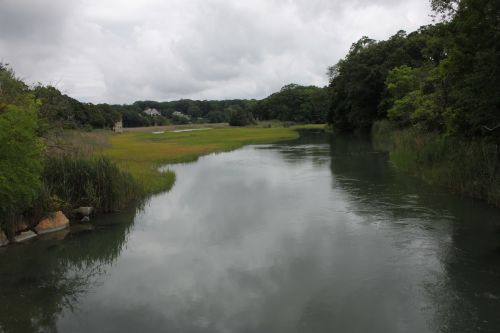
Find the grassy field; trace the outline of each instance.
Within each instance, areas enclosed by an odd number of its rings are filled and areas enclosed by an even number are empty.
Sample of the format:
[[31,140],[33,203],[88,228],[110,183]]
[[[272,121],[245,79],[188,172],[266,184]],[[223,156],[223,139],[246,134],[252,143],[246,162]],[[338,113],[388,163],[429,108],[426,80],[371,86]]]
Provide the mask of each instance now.
[[[300,125],[288,128],[278,127],[267,128],[257,127],[234,128],[224,127],[188,132],[176,132],[168,131],[158,134],[153,134],[151,128],[147,129],[131,131],[119,134],[113,134],[108,138],[110,145],[102,150],[103,154],[118,162],[120,166],[127,170],[137,179],[142,182],[149,193],[155,193],[169,189],[175,181],[175,174],[171,172],[162,173],[158,171],[158,167],[164,164],[195,161],[199,156],[214,152],[220,152],[232,150],[247,144],[269,143],[297,138],[298,134],[295,129],[303,128]],[[324,125],[314,125],[313,128],[322,128]]]

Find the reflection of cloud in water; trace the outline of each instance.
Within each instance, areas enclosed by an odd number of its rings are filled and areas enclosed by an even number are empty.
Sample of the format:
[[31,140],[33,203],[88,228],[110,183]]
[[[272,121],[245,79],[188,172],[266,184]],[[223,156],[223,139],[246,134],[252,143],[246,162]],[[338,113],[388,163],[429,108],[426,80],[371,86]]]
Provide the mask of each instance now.
[[[305,145],[285,144],[246,147],[234,152],[204,156],[194,163],[169,166],[177,172],[177,181],[172,191],[152,198],[136,217],[132,232],[117,232],[115,237],[82,241],[80,254],[97,249],[107,241],[117,240],[103,263],[103,275],[99,274],[99,283],[87,284],[89,292],[78,295],[79,311],[75,314],[65,308],[58,317],[57,326],[61,331],[81,332],[94,331],[130,331],[155,332],[159,330],[179,332],[313,332],[317,331],[364,332],[403,332],[463,331],[481,315],[494,322],[493,310],[499,308],[474,300],[472,293],[487,295],[490,304],[498,293],[492,276],[500,271],[483,260],[467,262],[470,258],[477,259],[491,247],[493,238],[488,231],[472,224],[474,214],[490,223],[498,214],[474,203],[451,196],[398,173],[387,165],[387,155],[373,151],[367,142],[337,139],[330,146],[316,137],[302,136]],[[485,287],[463,286],[470,279]]]
[[[304,149],[277,145],[264,148],[250,147],[229,153],[203,157],[196,163],[172,166],[177,175],[177,183],[171,192],[154,198],[137,218],[135,231],[131,236],[127,249],[109,272],[109,279],[85,300],[85,309],[93,309],[84,322],[63,321],[64,328],[86,330],[95,328],[92,323],[102,323],[104,314],[125,321],[122,326],[153,330],[153,324],[175,331],[288,331],[338,327],[351,331],[395,331],[409,329],[426,332],[429,314],[421,310],[422,306],[434,306],[427,296],[420,293],[422,281],[429,281],[428,269],[436,269],[440,275],[439,262],[423,260],[435,251],[437,241],[423,232],[421,242],[396,243],[394,238],[418,236],[419,229],[397,231],[383,225],[383,213],[379,217],[379,224],[370,220],[371,206],[340,186],[333,187],[330,163],[323,163],[330,152],[328,144]],[[133,312],[133,318],[124,317]]]

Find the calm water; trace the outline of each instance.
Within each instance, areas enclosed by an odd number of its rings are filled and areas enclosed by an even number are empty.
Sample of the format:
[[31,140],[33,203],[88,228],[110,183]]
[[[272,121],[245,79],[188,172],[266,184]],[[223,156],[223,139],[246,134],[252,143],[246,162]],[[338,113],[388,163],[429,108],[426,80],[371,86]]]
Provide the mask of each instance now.
[[97,231],[68,234],[64,240],[50,239],[0,249],[0,331],[11,332],[49,331],[72,332],[312,332],[500,332],[500,211],[474,201],[457,197],[398,172],[390,165],[386,154],[374,151],[370,143],[355,139],[331,138],[323,134],[309,133],[297,141],[284,144],[249,146],[232,152],[206,156],[194,163],[173,166],[178,180],[172,191],[152,198],[142,210],[109,216],[99,220]]

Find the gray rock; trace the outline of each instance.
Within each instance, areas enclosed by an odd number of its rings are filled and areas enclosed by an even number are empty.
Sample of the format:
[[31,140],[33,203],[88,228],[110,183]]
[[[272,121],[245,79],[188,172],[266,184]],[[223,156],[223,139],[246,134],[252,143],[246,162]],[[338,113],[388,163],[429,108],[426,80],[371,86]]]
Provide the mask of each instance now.
[[5,246],[9,244],[9,241],[5,234],[1,229],[0,232],[0,247]]
[[81,220],[81,222],[85,223],[83,222],[89,222],[90,220],[89,216],[84,216]]
[[31,239],[37,237],[37,234],[34,232],[30,230],[28,231],[22,232],[18,235],[14,237],[14,242],[18,243],[26,241]]

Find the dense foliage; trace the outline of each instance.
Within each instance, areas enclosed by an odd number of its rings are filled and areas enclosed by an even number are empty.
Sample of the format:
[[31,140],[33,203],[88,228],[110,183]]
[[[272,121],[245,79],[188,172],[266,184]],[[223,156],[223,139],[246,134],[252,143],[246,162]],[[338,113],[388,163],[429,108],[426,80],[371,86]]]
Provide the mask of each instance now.
[[54,156],[56,148],[47,144],[48,138],[54,127],[73,127],[77,125],[105,126],[113,123],[119,116],[104,106],[95,105],[90,107],[60,94],[56,89],[49,87],[38,87],[31,89],[15,76],[13,71],[6,66],[0,64],[0,229],[12,236],[15,230],[17,222],[22,221],[29,224],[37,223],[39,219],[56,210],[69,210],[80,205],[91,205],[99,211],[108,211],[123,208],[127,202],[137,197],[142,191],[138,184],[128,173],[124,172],[107,159],[76,156],[74,152],[66,152],[62,146],[58,156]]
[[231,109],[230,107],[229,120],[229,125],[234,126],[245,126],[250,125],[255,123],[255,121],[251,112],[247,110],[245,110],[239,107],[232,107]]
[[[356,118],[357,110],[351,106],[359,102],[352,91],[365,91],[373,86],[361,81],[356,83],[350,80],[352,73],[345,70],[346,66],[360,66],[360,56],[350,54],[336,66],[341,70],[332,74],[331,86],[335,103],[331,105],[330,121],[336,128],[345,130],[368,129],[376,119],[372,131],[375,142],[389,148],[391,161],[401,169],[422,177],[426,181],[445,186],[454,191],[481,199],[500,207],[500,152],[499,148],[500,128],[500,25],[500,2],[496,0],[431,0],[437,18],[443,22],[425,28],[426,33],[422,35],[422,30],[404,37],[403,43],[416,45],[411,63],[405,54],[400,55],[401,62],[392,63],[379,72],[379,79],[385,83],[372,90],[372,103],[378,103],[377,111],[373,108],[364,113],[361,118]],[[373,59],[386,42],[374,42],[362,50],[364,58]],[[375,61],[375,66],[387,65],[387,60]],[[418,44],[414,44],[415,37],[422,41]]]
[[96,105],[89,103],[82,103],[68,96],[63,94],[57,89],[51,86],[39,86],[33,88],[33,94],[41,103],[39,112],[41,117],[47,120],[47,123],[53,127],[64,128],[109,128],[113,127],[114,123],[121,118],[121,113],[115,107],[105,104],[100,104]]
[[43,148],[42,142],[37,133],[39,129],[38,116],[38,103],[23,83],[15,78],[12,71],[0,65],[0,203],[0,226],[12,222],[17,214],[21,213],[23,208],[32,204],[37,197],[38,191],[41,187],[41,177],[42,167],[41,160]]
[[290,84],[285,86],[279,91],[262,100],[258,101],[254,109],[254,115],[260,120],[268,120],[277,119],[283,121],[289,121],[307,123],[324,123],[326,120],[326,115],[328,111],[328,94],[326,88],[320,88],[313,86],[302,86],[295,84]]
[[[122,120],[124,127],[141,127],[161,125],[195,123],[216,123],[229,122],[231,117],[238,118],[240,113],[249,120],[244,122],[251,125],[252,119],[265,120],[277,119],[283,121],[325,123],[328,109],[328,96],[326,88],[320,88],[312,86],[305,87],[293,84],[284,87],[278,92],[262,100],[223,100],[219,101],[211,100],[193,100],[185,99],[174,101],[161,102],[153,101],[138,101],[128,105],[93,104],[80,102],[62,93],[54,87],[38,85],[30,90],[35,98],[40,102],[39,115],[52,128],[83,129],[104,128],[111,129],[117,121]],[[146,113],[147,109],[156,110],[158,114],[151,115]],[[238,115],[234,116],[237,110]]]
[[401,31],[387,40],[378,42],[365,37],[353,44],[347,56],[330,69],[330,81],[331,101],[328,120],[336,129],[344,131],[369,130],[375,120],[388,118],[403,127],[411,126],[421,130],[438,132],[456,136],[469,137],[495,136],[500,124],[500,95],[497,90],[500,85],[500,2],[495,0],[432,0],[431,4],[436,12],[436,16],[444,22],[424,27],[408,35]]

